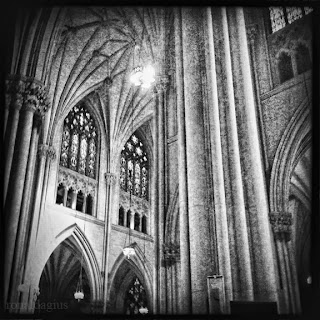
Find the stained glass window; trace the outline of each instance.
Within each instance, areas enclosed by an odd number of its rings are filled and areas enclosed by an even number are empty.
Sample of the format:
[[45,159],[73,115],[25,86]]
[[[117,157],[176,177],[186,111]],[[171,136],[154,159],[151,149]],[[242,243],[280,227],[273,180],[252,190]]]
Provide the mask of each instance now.
[[138,314],[139,314],[139,309],[142,307],[147,307],[147,303],[146,294],[145,290],[140,281],[136,276],[132,282],[127,291],[125,301],[125,313],[129,315]]
[[298,19],[303,17],[303,16],[308,14],[313,11],[313,8],[309,7],[303,7],[305,8],[299,7],[270,7],[269,9],[270,17],[272,32],[275,32]]
[[135,132],[129,139],[126,143],[122,150],[120,160],[120,185],[122,190],[129,192],[131,191],[133,195],[141,198],[148,199],[148,157],[143,143]]
[[93,118],[83,105],[78,105],[73,108],[65,119],[64,124],[64,128],[62,138],[60,165],[71,169],[89,177],[94,178],[96,177],[97,139],[97,132],[94,119]]

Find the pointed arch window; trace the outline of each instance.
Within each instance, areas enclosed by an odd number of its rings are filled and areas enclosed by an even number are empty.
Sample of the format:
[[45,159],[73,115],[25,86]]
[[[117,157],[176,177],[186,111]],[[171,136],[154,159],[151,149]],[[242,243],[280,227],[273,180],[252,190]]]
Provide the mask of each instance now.
[[129,315],[138,314],[139,314],[139,309],[142,307],[147,307],[147,303],[146,294],[145,290],[140,281],[136,276],[131,283],[127,291],[125,301],[125,313]]
[[135,132],[129,139],[126,143],[121,152],[120,165],[120,185],[122,190],[129,192],[138,197],[148,200],[148,156],[143,143]]
[[97,132],[94,119],[83,105],[78,105],[73,108],[65,119],[62,140],[60,161],[60,165],[66,167],[79,173],[95,179],[96,177],[97,163]]

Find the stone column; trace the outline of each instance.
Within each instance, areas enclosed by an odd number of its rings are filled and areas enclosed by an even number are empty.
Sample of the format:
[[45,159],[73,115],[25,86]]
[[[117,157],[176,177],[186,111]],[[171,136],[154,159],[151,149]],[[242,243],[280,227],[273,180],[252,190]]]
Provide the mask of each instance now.
[[11,94],[8,87],[7,80],[6,82],[7,86],[6,90],[5,99],[5,108],[4,117],[3,136],[5,139],[6,130],[8,119],[9,111],[11,103]]
[[134,211],[130,210],[130,229],[134,230]]
[[[67,201],[68,191],[68,189],[65,185],[64,187],[64,193],[63,204],[66,208]],[[84,211],[86,209],[84,206]]]
[[[219,113],[218,93],[215,57],[214,35],[212,17],[212,10],[210,7],[206,9],[207,46],[207,55],[208,65],[207,69],[208,81],[208,102],[209,106],[210,132],[212,157],[213,175],[213,182],[214,201],[217,230],[218,254],[219,268],[219,274],[224,276],[225,290],[225,295],[227,303],[227,308],[229,305],[229,301],[232,300],[232,282],[230,256],[229,239],[226,205],[224,180],[223,163],[221,145],[221,137]],[[229,312],[229,310],[224,311]]]
[[139,214],[139,231],[142,232],[142,216],[143,215]]
[[[159,203],[158,210],[159,248],[161,248],[164,242],[164,232],[165,214],[166,206],[165,199],[166,201],[165,186],[165,156],[166,152],[165,137],[165,125],[166,121],[165,116],[165,103],[166,91],[168,82],[168,78],[165,76],[160,76],[156,85],[158,98],[158,106],[157,104],[158,112],[158,199]],[[166,268],[162,263],[163,259],[162,250],[158,250],[159,258],[159,294],[160,296],[158,302],[160,307],[159,311],[162,315],[166,313]]]
[[32,131],[29,155],[27,166],[27,171],[24,186],[22,202],[17,235],[17,239],[16,244],[12,270],[14,277],[11,278],[10,288],[12,289],[11,294],[10,301],[19,301],[17,288],[21,281],[22,273],[24,265],[24,257],[26,252],[28,233],[27,227],[29,220],[30,222],[29,207],[30,199],[32,195],[32,186],[34,174],[34,169],[36,160],[38,139],[39,137],[38,131],[41,124],[41,120],[39,117],[35,117],[34,121],[34,125]]
[[75,210],[76,209],[77,193],[74,189],[71,195],[71,209]]
[[233,76],[230,49],[228,23],[226,13],[226,7],[221,7],[222,21],[223,39],[224,47],[223,45],[224,54],[226,89],[227,98],[226,115],[227,122],[229,170],[230,175],[233,205],[232,212],[234,222],[235,242],[237,255],[237,259],[232,261],[234,272],[238,271],[238,276],[233,289],[234,299],[239,300],[253,300],[253,286],[248,236],[248,231],[246,219],[243,185],[240,160],[239,146],[237,125],[235,109],[235,105],[233,83]]
[[14,150],[16,139],[18,124],[19,122],[20,110],[23,104],[23,100],[24,84],[22,81],[16,81],[14,91],[10,100],[10,112],[11,114],[9,118],[9,122],[7,126],[4,144],[5,146],[5,158],[4,181],[4,190],[3,188],[4,203],[6,202],[6,198],[11,170],[12,161],[14,153]]
[[14,155],[14,166],[12,169],[12,174],[10,178],[8,189],[8,196],[6,200],[6,227],[5,248],[6,252],[5,269],[5,298],[7,298],[9,287],[9,283],[10,275],[13,276],[12,271],[12,266],[14,251],[16,244],[17,231],[18,227],[21,206],[26,173],[27,165],[27,160],[29,156],[29,149],[32,129],[33,117],[36,110],[37,98],[33,95],[27,98],[22,109],[23,114],[17,142]]
[[186,132],[185,117],[184,82],[183,58],[182,35],[181,8],[175,8],[174,13],[175,50],[176,74],[177,113],[178,131],[178,143],[179,185],[179,215],[180,237],[180,256],[181,264],[179,281],[180,283],[179,290],[178,313],[183,314],[191,314],[192,307],[191,296],[191,281],[190,258],[190,249],[188,204],[187,183],[186,149],[185,130]]
[[296,285],[295,276],[296,272],[295,267],[295,262],[290,255],[291,249],[289,243],[291,239],[292,229],[292,213],[283,211],[279,211],[277,212],[270,212],[269,216],[271,225],[273,231],[276,247],[280,272],[281,279],[283,288],[283,301],[279,304],[280,313],[293,313],[293,314],[301,312],[299,290],[297,290]]
[[[157,252],[159,247],[158,230],[158,203],[159,205],[158,196],[158,146],[157,142],[158,136],[158,107],[157,109],[158,98],[156,94],[154,94],[155,104],[154,110],[153,127],[154,137],[153,156],[154,154],[153,161],[152,180],[152,210],[153,222],[154,230],[153,228],[154,236],[155,241],[154,242],[155,252]],[[158,303],[159,294],[158,273],[159,258],[158,254],[155,254],[155,262],[153,272],[154,275],[153,280],[153,310],[156,315],[159,312]]]
[[204,144],[205,139],[204,128],[202,90],[202,84],[199,54],[202,49],[199,46],[201,34],[202,9],[188,8],[185,7],[181,9],[182,17],[182,36],[183,58],[185,112],[186,148],[186,157],[187,179],[190,249],[191,279],[192,301],[192,313],[197,314],[204,314],[208,312],[207,299],[207,277],[213,273],[213,267],[210,262],[212,253],[210,240],[211,238],[209,220],[209,215],[206,204],[207,203],[206,180],[206,152]]
[[104,244],[103,261],[102,271],[104,272],[103,293],[103,299],[104,303],[103,308],[104,315],[107,311],[107,306],[108,284],[108,263],[110,243],[111,229],[111,218],[112,214],[111,210],[112,208],[111,204],[111,200],[113,188],[116,182],[116,175],[109,172],[105,174],[105,178],[107,187],[106,210],[105,217],[104,238],[105,242]]
[[83,199],[82,212],[85,213],[86,213],[86,206],[87,196],[88,194],[83,193]]
[[[43,188],[45,172],[45,166],[48,158],[49,161],[55,158],[55,153],[53,148],[45,144],[41,144],[38,148],[38,159],[39,163],[37,177],[37,181],[35,191],[34,201],[33,212],[30,223],[30,229],[29,233],[30,235],[26,246],[25,261],[22,278],[22,283],[26,283],[28,275],[31,271],[29,266],[32,265],[32,258],[34,250],[34,246],[36,245],[37,230],[39,225],[40,215],[40,209],[43,193]],[[28,304],[29,295],[28,290],[22,292],[21,302],[27,306]],[[28,307],[26,307],[24,311],[27,311]]]
[[244,15],[242,7],[235,8],[237,45],[240,64],[239,68],[242,76],[241,82],[243,87],[243,104],[242,108],[246,129],[246,137],[249,146],[246,159],[250,164],[250,181],[253,189],[253,193],[250,199],[254,199],[256,210],[255,221],[251,223],[251,231],[256,235],[253,250],[255,268],[257,275],[255,286],[255,295],[256,299],[268,301],[278,301],[276,276],[272,248],[272,237],[269,222],[269,207],[267,197],[259,138],[257,124],[256,107],[254,101],[253,85],[251,77],[250,62]]
[[264,169],[265,172],[269,172],[269,165],[267,157],[267,152],[265,132],[260,98],[260,90],[257,71],[256,57],[255,42],[258,30],[258,25],[252,25],[247,28],[247,33],[249,41],[249,47],[251,55],[252,73],[254,81],[253,81],[255,89],[255,99],[258,113],[259,131],[261,141]]

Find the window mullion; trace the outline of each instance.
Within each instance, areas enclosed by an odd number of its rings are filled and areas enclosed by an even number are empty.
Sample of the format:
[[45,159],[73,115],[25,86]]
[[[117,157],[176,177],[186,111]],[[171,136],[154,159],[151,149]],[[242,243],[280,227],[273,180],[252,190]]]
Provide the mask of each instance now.
[[282,7],[284,16],[285,24],[286,26],[288,24],[288,20],[286,7]]

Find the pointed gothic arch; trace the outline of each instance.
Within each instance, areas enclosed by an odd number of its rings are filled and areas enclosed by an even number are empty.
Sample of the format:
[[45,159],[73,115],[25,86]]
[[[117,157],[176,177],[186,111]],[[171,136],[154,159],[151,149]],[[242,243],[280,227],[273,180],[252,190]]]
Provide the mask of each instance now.
[[42,272],[44,269],[45,265],[56,248],[62,243],[68,239],[73,245],[74,250],[80,252],[83,256],[83,260],[84,264],[90,285],[91,297],[92,301],[100,300],[102,296],[102,282],[100,270],[97,259],[91,246],[87,238],[79,227],[75,223],[60,232],[55,238],[45,256],[43,256],[41,269],[39,268],[40,272],[36,277],[36,282],[39,283]]
[[274,159],[275,159],[272,167],[270,181],[270,190],[269,194],[270,200],[270,207],[271,211],[287,211],[289,202],[290,182],[291,174],[297,159],[298,151],[302,143],[305,143],[304,139],[310,142],[311,137],[310,132],[310,125],[311,121],[310,116],[310,107],[307,99],[305,99],[296,110],[291,119],[285,131],[284,132],[277,149]]
[[145,289],[149,312],[152,312],[152,295],[152,277],[151,266],[143,252],[136,243],[131,244],[135,249],[136,255],[128,259],[121,253],[116,260],[109,274],[108,297],[111,313],[124,313],[125,301],[125,295],[128,288],[134,278],[137,277]]

